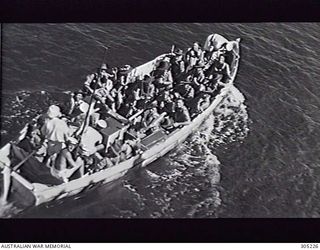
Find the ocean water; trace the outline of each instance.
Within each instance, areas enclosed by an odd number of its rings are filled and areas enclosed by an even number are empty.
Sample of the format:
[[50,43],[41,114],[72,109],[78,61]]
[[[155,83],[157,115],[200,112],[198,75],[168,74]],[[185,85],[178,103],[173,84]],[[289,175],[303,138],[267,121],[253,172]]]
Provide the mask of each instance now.
[[87,75],[102,63],[104,50],[100,45],[109,46],[106,59],[110,65],[118,66],[126,64],[136,66],[170,50],[173,43],[185,49],[195,41],[203,42],[210,33],[220,33],[229,39],[242,38],[240,67],[235,83],[246,99],[244,104],[239,104],[227,118],[220,113],[214,113],[197,132],[175,150],[146,168],[134,171],[111,184],[98,186],[77,196],[48,203],[35,208],[8,210],[2,215],[8,217],[62,217],[74,218],[85,217],[129,218],[200,218],[249,217],[318,217],[320,159],[318,145],[320,115],[319,111],[319,51],[317,47],[320,37],[320,24],[316,23],[176,24],[7,24],[3,25],[2,58],[2,80],[1,145],[12,138],[31,117],[44,110],[51,104],[66,101],[66,97],[62,92],[79,88]]

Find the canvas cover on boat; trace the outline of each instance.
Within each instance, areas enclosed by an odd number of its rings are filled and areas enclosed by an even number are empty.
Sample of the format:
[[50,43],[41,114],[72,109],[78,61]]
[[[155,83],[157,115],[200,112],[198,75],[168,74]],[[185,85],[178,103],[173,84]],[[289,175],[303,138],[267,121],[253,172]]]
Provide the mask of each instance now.
[[[19,174],[32,183],[39,183],[47,185],[58,185],[64,183],[60,180],[52,176],[50,172],[50,169],[43,164],[38,161],[35,157],[30,157],[19,169]],[[29,154],[22,149],[17,146],[13,144],[11,146],[11,167],[13,167],[27,157]]]

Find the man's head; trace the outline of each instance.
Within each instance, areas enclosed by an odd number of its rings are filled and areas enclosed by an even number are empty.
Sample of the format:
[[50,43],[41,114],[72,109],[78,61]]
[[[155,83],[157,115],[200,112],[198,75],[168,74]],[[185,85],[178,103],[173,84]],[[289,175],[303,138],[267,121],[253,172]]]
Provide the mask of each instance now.
[[220,63],[224,63],[225,61],[225,57],[224,56],[220,56],[219,61]]
[[183,50],[182,49],[178,49],[173,53],[175,53],[175,57],[177,60],[181,60],[183,56]]
[[37,131],[35,127],[33,125],[29,125],[26,133],[26,137],[32,138],[36,136],[37,135]]
[[200,47],[199,43],[197,42],[196,41],[193,45],[193,49],[197,51]]
[[83,93],[80,92],[76,92],[75,95],[75,100],[78,101],[83,100],[84,96],[83,97]]
[[189,90],[193,87],[189,84],[185,84],[185,89],[187,90]]
[[184,106],[184,103],[182,99],[178,99],[176,102],[177,107],[180,108]]
[[163,96],[165,100],[169,100],[170,98],[170,92],[167,90],[163,92]]

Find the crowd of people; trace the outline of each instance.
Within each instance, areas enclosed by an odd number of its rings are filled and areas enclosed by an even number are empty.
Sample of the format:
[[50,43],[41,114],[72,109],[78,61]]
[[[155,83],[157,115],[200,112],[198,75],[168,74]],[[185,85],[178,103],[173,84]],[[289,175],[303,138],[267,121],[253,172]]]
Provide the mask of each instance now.
[[[41,116],[35,124],[29,124],[25,139],[21,141],[19,146],[29,153],[33,152],[38,159],[50,167],[52,175],[66,182],[73,178],[78,178],[104,168],[112,166],[130,158],[142,149],[141,140],[156,131],[161,129],[169,133],[178,128],[189,124],[194,117],[208,108],[214,95],[226,84],[231,75],[229,62],[232,55],[232,49],[227,42],[218,48],[212,43],[206,50],[202,49],[200,44],[196,42],[193,46],[185,51],[178,48],[174,48],[160,60],[150,74],[134,77],[130,74],[132,67],[128,65],[118,68],[110,68],[107,64],[103,64],[96,73],[88,75],[82,90],[74,93],[71,98],[70,109],[62,114],[60,107],[56,105],[51,105],[46,114]],[[122,123],[124,127],[114,141],[106,142],[106,134],[100,132],[109,126],[106,121],[108,117],[112,117]]]

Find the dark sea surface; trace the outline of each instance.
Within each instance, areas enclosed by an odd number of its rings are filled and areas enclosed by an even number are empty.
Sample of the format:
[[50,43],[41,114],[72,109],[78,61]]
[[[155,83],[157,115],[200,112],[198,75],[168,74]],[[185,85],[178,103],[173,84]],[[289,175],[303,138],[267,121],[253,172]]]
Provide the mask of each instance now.
[[50,104],[63,102],[67,100],[62,91],[79,89],[87,76],[102,63],[104,50],[100,45],[108,45],[107,62],[113,66],[128,64],[137,66],[169,51],[173,43],[187,49],[195,41],[203,42],[209,34],[218,33],[229,39],[242,38],[240,67],[235,82],[237,87],[244,95],[246,100],[233,115],[230,122],[225,124],[222,130],[214,126],[217,118],[223,116],[216,113],[209,117],[206,123],[183,144],[167,155],[144,169],[138,169],[111,184],[99,186],[79,195],[24,210],[14,209],[5,213],[7,217],[115,217],[127,218],[144,217],[148,218],[243,217],[320,217],[320,183],[320,111],[320,51],[318,47],[320,36],[320,23],[295,23],[277,24],[273,23],[221,24],[3,24],[2,50],[3,82],[2,88],[1,145],[14,137],[27,121],[37,113],[45,111]]

